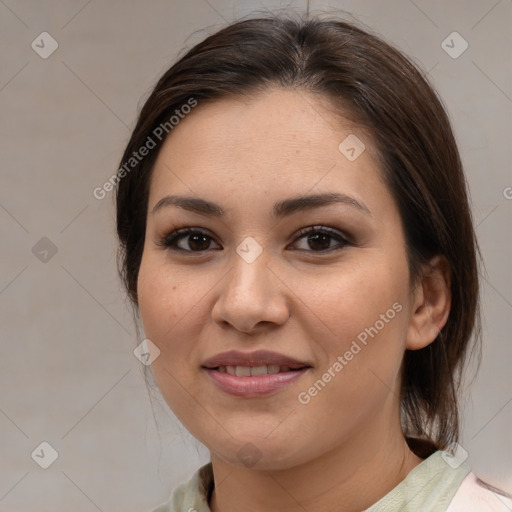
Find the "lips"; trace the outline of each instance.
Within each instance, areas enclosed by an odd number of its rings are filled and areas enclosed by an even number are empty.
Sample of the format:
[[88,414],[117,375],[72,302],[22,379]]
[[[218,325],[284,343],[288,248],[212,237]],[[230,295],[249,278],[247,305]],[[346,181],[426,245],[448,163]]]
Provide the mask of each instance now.
[[230,351],[215,356],[207,360],[202,366],[213,382],[221,391],[238,397],[255,398],[275,394],[300,378],[312,366],[307,363],[275,352],[261,351],[246,353],[235,351]]
[[[259,350],[254,352],[246,353],[235,351],[230,351],[216,355],[204,362],[202,366],[208,369],[215,369],[233,367],[252,368],[264,366],[273,370],[276,366],[285,371],[292,371],[312,366],[307,363],[275,352]],[[276,373],[274,370],[267,373]]]

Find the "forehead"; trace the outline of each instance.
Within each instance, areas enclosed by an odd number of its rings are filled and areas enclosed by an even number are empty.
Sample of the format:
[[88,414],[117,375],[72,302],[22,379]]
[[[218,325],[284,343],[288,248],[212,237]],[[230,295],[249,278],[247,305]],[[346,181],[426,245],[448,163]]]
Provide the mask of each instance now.
[[[298,148],[310,142],[321,143],[323,139],[330,138],[336,141],[345,133],[357,131],[362,132],[363,128],[349,118],[348,112],[342,111],[339,106],[334,106],[326,97],[303,90],[279,89],[270,89],[249,96],[228,97],[207,101],[203,104],[199,99],[197,107],[174,128],[164,145],[176,146],[193,138],[198,150],[204,147],[221,150],[225,147],[231,148],[246,143],[252,146],[262,141],[273,144],[273,148],[286,152],[288,145],[274,148],[283,139],[289,144],[295,140]],[[215,148],[216,144],[221,141],[224,146]],[[367,133],[364,138],[370,139]],[[327,144],[332,140],[325,140]]]
[[326,98],[304,91],[273,89],[245,98],[224,98],[197,105],[172,131],[162,146],[154,168],[151,186],[152,204],[159,200],[155,195],[160,191],[168,193],[178,191],[203,195],[219,188],[220,184],[226,190],[269,194],[275,192],[303,193],[316,188],[315,192],[325,192],[341,184],[347,193],[350,189],[382,185],[378,160],[371,138],[367,131],[353,121],[343,117]]

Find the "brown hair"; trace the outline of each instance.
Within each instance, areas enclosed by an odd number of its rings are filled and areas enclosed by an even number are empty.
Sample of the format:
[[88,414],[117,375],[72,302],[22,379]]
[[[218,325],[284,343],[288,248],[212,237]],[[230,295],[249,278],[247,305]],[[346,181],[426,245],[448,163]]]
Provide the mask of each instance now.
[[[152,137],[157,146],[119,180],[117,186],[117,230],[120,242],[119,263],[120,274],[133,305],[137,308],[137,281],[144,243],[150,179],[153,166],[165,136],[160,139],[151,134],[192,98],[200,104],[223,97],[249,95],[274,86],[306,90],[329,99],[344,112],[348,108],[359,124],[369,130],[380,158],[385,180],[399,208],[406,240],[411,279],[420,279],[420,267],[436,254],[444,255],[450,264],[452,301],[448,321],[434,342],[418,351],[406,351],[403,363],[401,400],[403,429],[413,450],[421,457],[435,449],[444,449],[459,437],[459,418],[457,396],[472,337],[476,348],[480,347],[480,332],[478,266],[478,247],[474,232],[463,169],[450,123],[440,100],[423,75],[409,59],[378,37],[352,23],[334,19],[301,19],[273,15],[235,22],[203,40],[184,55],[161,77],[143,107],[121,161],[121,167]],[[415,438],[427,440],[427,451],[423,450]],[[168,123],[166,133],[173,129]]]

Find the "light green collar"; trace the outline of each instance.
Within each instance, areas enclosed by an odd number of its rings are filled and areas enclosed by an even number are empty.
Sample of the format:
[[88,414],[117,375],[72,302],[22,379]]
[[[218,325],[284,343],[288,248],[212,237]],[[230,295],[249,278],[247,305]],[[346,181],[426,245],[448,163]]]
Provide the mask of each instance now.
[[[462,481],[470,472],[469,466],[454,459],[447,452],[437,451],[413,469],[406,478],[386,495],[364,512],[417,512],[425,509],[431,512],[445,512]],[[157,508],[152,512],[211,512],[208,503],[208,493],[213,483],[213,477],[212,464],[208,463],[200,468],[187,483],[182,484],[175,489],[169,502]]]
[[377,502],[364,512],[404,512],[426,510],[430,512],[445,512],[464,478],[469,474],[470,470],[468,465],[453,458],[447,452],[437,451],[413,469],[403,481]]

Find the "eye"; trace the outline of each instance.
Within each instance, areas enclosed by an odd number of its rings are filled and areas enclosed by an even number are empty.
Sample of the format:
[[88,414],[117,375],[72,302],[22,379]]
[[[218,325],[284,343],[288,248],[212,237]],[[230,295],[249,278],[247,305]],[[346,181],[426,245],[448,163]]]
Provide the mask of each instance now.
[[196,228],[184,228],[172,232],[156,242],[156,244],[172,250],[188,252],[203,252],[212,248],[211,245],[213,241],[218,247],[213,249],[217,250],[221,248],[214,242],[213,238],[203,231]]
[[[350,243],[340,231],[324,226],[313,226],[301,229],[298,233],[298,237],[292,245],[296,246],[293,250],[301,250],[309,252],[329,252],[334,250],[338,250]],[[156,242],[156,244],[171,250],[193,253],[198,253],[207,251],[210,249],[217,250],[221,250],[221,248],[208,233],[200,229],[189,227],[173,231]],[[212,243],[216,246],[212,248]]]
[[[299,241],[303,241],[302,247],[298,247],[298,250],[305,250],[309,252],[328,252],[340,249],[350,243],[339,231],[323,226],[314,226],[310,227],[304,228],[299,231],[299,236],[294,243],[295,245]],[[332,242],[338,242],[334,244],[334,246]]]

